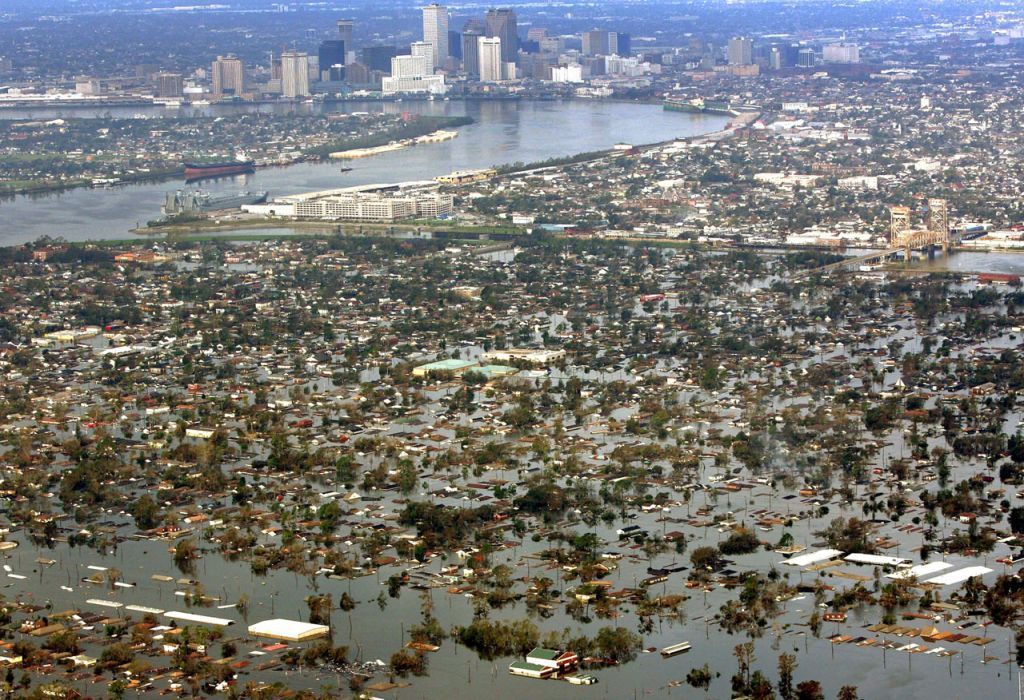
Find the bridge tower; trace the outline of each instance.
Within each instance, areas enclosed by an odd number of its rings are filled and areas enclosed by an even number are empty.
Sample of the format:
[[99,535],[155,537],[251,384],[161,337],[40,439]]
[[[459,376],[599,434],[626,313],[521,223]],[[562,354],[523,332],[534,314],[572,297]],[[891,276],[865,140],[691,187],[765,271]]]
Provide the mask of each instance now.
[[903,206],[892,206],[890,209],[891,218],[890,233],[890,242],[897,245],[899,240],[910,228],[910,211],[909,207]]
[[942,247],[944,254],[948,254],[949,248],[949,236],[948,213],[947,201],[943,199],[932,198],[928,200],[929,213],[928,220],[928,230],[935,235],[939,243]]

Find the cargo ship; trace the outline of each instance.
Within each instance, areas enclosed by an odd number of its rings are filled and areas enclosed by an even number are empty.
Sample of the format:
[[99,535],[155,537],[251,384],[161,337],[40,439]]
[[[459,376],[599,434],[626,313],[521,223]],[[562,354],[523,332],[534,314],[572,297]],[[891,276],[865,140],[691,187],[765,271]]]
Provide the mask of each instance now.
[[251,160],[240,161],[201,163],[184,163],[184,174],[186,180],[195,180],[228,175],[255,172],[255,162]]
[[266,201],[268,193],[265,191],[228,193],[215,195],[211,193],[198,190],[178,190],[166,193],[165,202],[162,209],[165,216],[172,216],[188,213],[196,213],[235,209],[247,204],[256,204]]

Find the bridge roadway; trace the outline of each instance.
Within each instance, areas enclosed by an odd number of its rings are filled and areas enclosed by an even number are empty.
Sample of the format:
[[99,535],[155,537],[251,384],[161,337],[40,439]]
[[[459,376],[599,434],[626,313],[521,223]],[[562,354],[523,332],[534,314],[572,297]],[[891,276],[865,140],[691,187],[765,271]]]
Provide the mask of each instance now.
[[856,265],[875,259],[881,258],[885,258],[898,252],[904,251],[905,247],[896,247],[889,249],[878,251],[856,257],[848,258],[816,268],[805,270],[794,275],[797,276],[806,276],[819,273],[827,273],[847,266]]

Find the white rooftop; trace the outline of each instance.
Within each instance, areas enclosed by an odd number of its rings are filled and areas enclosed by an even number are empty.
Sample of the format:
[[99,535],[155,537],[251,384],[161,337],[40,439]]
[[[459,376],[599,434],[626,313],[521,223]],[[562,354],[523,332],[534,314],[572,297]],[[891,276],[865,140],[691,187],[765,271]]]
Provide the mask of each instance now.
[[983,566],[970,566],[947,573],[924,581],[926,583],[945,586],[961,583],[971,578],[983,575],[993,570]]
[[862,553],[852,553],[845,557],[846,561],[863,564],[867,564],[879,566],[901,566],[911,563],[909,559],[887,556]]
[[941,561],[936,561],[914,566],[909,569],[887,574],[887,578],[896,580],[914,577],[920,580],[928,576],[953,567],[953,564]]
[[843,551],[832,549],[823,549],[793,557],[783,561],[782,564],[797,567],[803,567],[821,561],[827,560],[843,554]]
[[249,626],[248,631],[250,635],[288,641],[301,641],[328,635],[330,630],[328,626],[284,619],[270,619]]

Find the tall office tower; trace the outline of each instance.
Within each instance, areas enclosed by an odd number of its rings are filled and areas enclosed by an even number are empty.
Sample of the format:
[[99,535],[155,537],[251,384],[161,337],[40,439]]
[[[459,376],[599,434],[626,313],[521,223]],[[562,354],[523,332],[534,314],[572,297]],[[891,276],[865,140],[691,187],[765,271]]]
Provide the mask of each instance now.
[[353,39],[354,20],[350,19],[337,20],[337,25],[340,40],[344,42],[346,52],[346,57],[345,64],[350,63],[355,61],[355,45]]
[[183,94],[183,78],[181,74],[166,72],[159,72],[154,77],[154,81],[155,95],[159,97],[181,97]]
[[607,55],[610,53],[609,48],[609,32],[601,30],[591,30],[582,33],[582,51],[584,55],[590,56]]
[[287,51],[281,54],[282,76],[282,93],[284,97],[292,99],[309,96],[309,61],[307,52]]
[[502,62],[515,62],[518,50],[517,18],[515,12],[510,8],[489,9],[485,17],[486,36],[490,38],[501,38]]
[[431,75],[433,72],[429,56],[419,55],[403,55],[395,56],[391,61],[391,75],[395,78],[414,78]]
[[460,61],[462,60],[462,41],[461,34],[457,31],[449,30],[448,35],[449,53],[450,57],[457,59]]
[[502,40],[498,37],[479,37],[478,42],[480,81],[485,82],[498,82],[503,79]]
[[734,37],[729,40],[727,51],[728,65],[751,65],[753,62],[753,43],[751,39],[746,37]]
[[619,32],[615,33],[616,39],[616,44],[613,48],[615,53],[620,56],[627,57],[631,55],[631,35],[628,33]]
[[347,58],[347,46],[343,40],[326,40],[320,43],[318,51],[318,61],[320,76],[321,80],[326,80],[330,78],[323,77],[335,66],[344,66],[348,63]]
[[462,37],[463,69],[470,77],[479,78],[480,74],[479,45],[479,39],[485,36],[485,29],[482,22],[472,19],[467,21],[463,28]]
[[539,42],[548,36],[546,28],[533,27],[528,30],[527,36],[527,40]]
[[809,48],[807,49],[801,49],[798,53],[797,66],[805,68],[810,68],[815,66],[817,62],[814,50]]
[[13,71],[13,64],[10,58],[0,56],[0,75],[10,75]]
[[385,72],[389,72],[391,67],[391,59],[397,55],[397,47],[382,45],[363,47],[361,50],[362,63],[366,65],[370,70]]
[[448,12],[445,6],[434,3],[423,8],[423,30],[424,42],[432,46],[432,68],[445,66],[449,54],[448,39]]
[[798,56],[800,50],[798,45],[773,45],[769,54],[769,67],[774,70],[779,70],[785,68],[797,66]]
[[212,74],[213,94],[217,97],[228,95],[241,95],[244,91],[244,74],[241,60],[233,56],[219,56],[212,64]]

